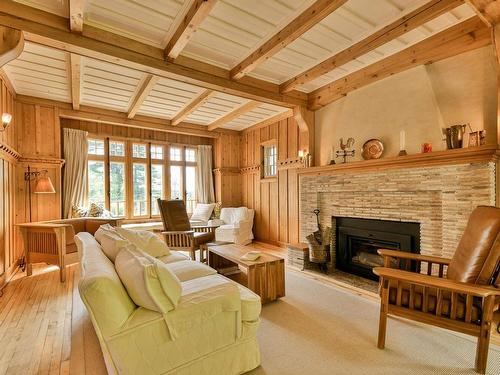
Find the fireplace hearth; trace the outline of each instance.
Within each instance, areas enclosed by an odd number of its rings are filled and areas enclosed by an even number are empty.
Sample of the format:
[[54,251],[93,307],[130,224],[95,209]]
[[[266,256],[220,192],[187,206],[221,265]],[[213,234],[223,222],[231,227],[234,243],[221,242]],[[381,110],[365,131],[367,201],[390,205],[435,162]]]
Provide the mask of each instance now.
[[[377,254],[377,250],[381,248],[420,253],[420,225],[419,223],[343,217],[333,217],[332,220],[335,230],[335,235],[336,267],[342,271],[347,272],[378,281],[378,277],[372,272],[373,267],[383,266],[383,258]],[[408,267],[416,272],[417,264],[401,264],[402,268]]]

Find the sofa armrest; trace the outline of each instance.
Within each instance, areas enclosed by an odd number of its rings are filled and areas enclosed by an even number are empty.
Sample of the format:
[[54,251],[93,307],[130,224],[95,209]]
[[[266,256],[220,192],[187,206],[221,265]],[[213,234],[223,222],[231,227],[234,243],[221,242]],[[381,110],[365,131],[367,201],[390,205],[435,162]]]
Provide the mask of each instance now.
[[220,226],[225,224],[225,222],[223,220],[219,219],[212,219],[208,221],[208,226]]

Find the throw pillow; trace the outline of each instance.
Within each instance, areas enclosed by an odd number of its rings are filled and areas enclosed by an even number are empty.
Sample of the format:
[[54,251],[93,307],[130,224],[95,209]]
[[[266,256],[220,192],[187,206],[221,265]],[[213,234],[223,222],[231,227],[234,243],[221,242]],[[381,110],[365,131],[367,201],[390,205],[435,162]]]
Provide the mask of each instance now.
[[144,230],[134,230],[117,227],[116,232],[122,237],[128,240],[133,244],[139,249],[156,258],[164,256],[171,254],[170,253],[169,249],[165,242],[152,232]]
[[91,203],[87,214],[88,217],[101,217],[103,213],[103,208],[94,203]]
[[113,262],[115,263],[116,257],[121,250],[126,247],[132,243],[121,236],[117,233],[114,227],[109,224],[105,224],[100,226],[98,230],[95,232],[94,236],[99,243],[104,254]]
[[220,215],[222,207],[222,202],[216,202],[215,205],[212,216],[212,219],[220,219]]
[[86,217],[87,215],[88,209],[84,207],[73,205],[72,206],[71,217],[73,218]]
[[136,305],[164,314],[176,308],[182,292],[182,287],[180,282],[176,276],[163,264],[159,261],[150,257],[146,257],[133,246],[128,246],[120,251],[115,262],[115,268],[129,295]]
[[190,220],[195,221],[200,221],[206,223],[210,218],[214,209],[215,205],[214,203],[210,204],[204,204],[200,203],[198,204],[197,204],[191,217]]

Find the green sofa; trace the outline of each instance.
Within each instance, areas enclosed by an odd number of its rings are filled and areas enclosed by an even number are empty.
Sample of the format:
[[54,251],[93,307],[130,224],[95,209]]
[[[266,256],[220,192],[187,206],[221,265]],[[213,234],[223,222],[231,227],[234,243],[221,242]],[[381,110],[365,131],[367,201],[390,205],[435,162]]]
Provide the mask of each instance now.
[[260,365],[260,353],[256,336],[261,308],[260,297],[242,286],[214,272],[208,267],[192,261],[178,253],[160,259],[171,267],[173,273],[179,272],[178,276],[182,283],[182,296],[176,309],[164,314],[136,306],[128,294],[115,270],[114,265],[102,251],[100,245],[90,233],[78,233],[75,239],[81,259],[81,279],[79,283],[79,292],[90,316],[101,346],[109,374],[180,374],[184,375],[203,374],[226,375],[242,374]]

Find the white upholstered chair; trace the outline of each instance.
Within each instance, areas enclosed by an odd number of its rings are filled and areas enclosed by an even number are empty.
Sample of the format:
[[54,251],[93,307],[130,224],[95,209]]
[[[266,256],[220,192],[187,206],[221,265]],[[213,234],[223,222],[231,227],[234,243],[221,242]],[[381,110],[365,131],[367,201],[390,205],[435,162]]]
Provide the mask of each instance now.
[[251,243],[254,237],[252,231],[254,215],[254,210],[243,207],[236,208],[222,208],[221,210],[220,219],[210,220],[208,225],[219,225],[215,232],[216,241],[231,242],[236,244],[245,245]]

